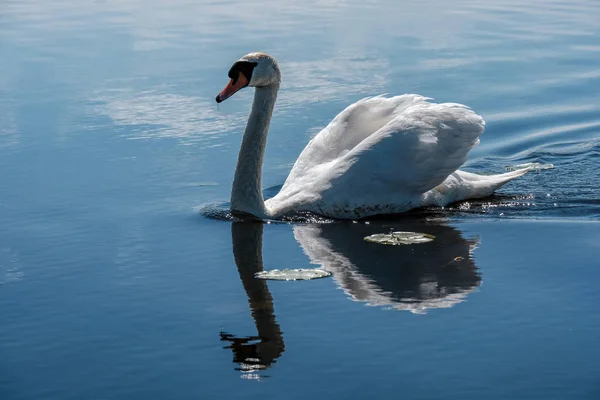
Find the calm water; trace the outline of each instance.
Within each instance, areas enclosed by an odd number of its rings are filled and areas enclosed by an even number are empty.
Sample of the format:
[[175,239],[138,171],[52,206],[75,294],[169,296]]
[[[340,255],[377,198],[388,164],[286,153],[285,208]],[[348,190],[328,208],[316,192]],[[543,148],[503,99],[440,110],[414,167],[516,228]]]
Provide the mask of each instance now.
[[[0,9],[0,399],[115,399],[182,398],[347,399],[351,398],[600,399],[599,250],[600,246],[600,3],[595,0],[555,1],[319,1],[307,2],[110,0],[89,2],[3,0]],[[508,165],[530,162],[553,163],[556,168],[531,174],[504,187],[495,198],[457,204],[445,210],[424,210],[390,221],[323,224],[274,224],[236,223],[208,218],[199,209],[227,201],[241,136],[252,94],[248,89],[217,108],[213,98],[226,82],[230,64],[245,53],[266,50],[281,62],[283,85],[271,127],[263,183],[272,196],[309,139],[346,105],[370,94],[411,92],[470,105],[487,119],[488,128],[465,169],[481,172],[501,172]],[[391,248],[365,243],[363,236],[393,229],[432,233],[439,240],[418,246]],[[306,282],[263,282],[252,277],[260,269],[316,267],[332,271],[332,278]]]

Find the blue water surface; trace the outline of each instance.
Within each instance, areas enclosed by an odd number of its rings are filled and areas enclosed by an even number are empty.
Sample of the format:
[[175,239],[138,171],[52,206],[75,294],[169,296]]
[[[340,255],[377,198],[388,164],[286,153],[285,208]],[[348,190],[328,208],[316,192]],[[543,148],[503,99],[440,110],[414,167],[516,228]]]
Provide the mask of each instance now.
[[[600,227],[600,3],[595,0],[394,1],[390,0],[239,1],[133,0],[75,1],[4,0],[0,7],[0,399],[296,399],[403,398],[414,399],[600,399],[599,237]],[[241,55],[258,50],[270,52],[280,63],[283,79],[266,152],[263,182],[267,195],[274,195],[307,141],[347,105],[369,95],[418,93],[438,100],[466,103],[487,119],[487,129],[464,169],[493,174],[520,163],[553,164],[555,168],[531,173],[505,186],[494,197],[370,221],[327,223],[316,221],[260,224],[215,218],[226,207],[242,133],[252,96],[250,88],[217,107],[213,99],[227,81],[227,70]],[[435,234],[432,243],[403,247],[385,247],[365,242],[362,237],[394,229]],[[322,267],[333,274],[330,278],[301,282],[266,282],[253,277],[260,270]]]

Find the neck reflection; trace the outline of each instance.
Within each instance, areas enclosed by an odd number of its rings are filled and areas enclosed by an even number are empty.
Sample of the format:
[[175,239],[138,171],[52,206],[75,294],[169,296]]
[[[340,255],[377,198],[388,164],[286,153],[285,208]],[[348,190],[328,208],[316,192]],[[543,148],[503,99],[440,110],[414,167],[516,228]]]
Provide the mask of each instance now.
[[248,298],[248,302],[258,335],[237,337],[221,331],[221,340],[230,342],[225,348],[231,349],[233,353],[233,362],[240,365],[236,369],[242,371],[244,378],[260,378],[259,371],[269,368],[285,350],[282,332],[275,318],[274,312],[273,299],[269,291],[266,281],[255,278],[255,273],[263,270],[262,251],[262,244],[263,224],[259,222],[232,222],[232,241],[234,258],[244,288]]

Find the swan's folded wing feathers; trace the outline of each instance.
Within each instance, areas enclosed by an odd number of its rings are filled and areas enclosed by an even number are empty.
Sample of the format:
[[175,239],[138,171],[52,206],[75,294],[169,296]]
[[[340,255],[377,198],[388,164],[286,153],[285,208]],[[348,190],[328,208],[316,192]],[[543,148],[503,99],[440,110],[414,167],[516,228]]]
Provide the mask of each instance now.
[[446,177],[455,171],[466,161],[469,150],[479,142],[478,138],[484,130],[484,120],[464,105],[450,103],[438,104],[425,102],[411,106],[385,126],[359,144],[339,161],[348,165],[348,169],[331,182],[331,190],[334,191],[357,182],[366,190],[370,188],[373,196],[382,199],[394,193],[419,194],[431,189],[443,182]]
[[[333,138],[340,132],[326,128],[313,139],[311,149],[307,147],[299,158],[278,195],[266,202],[276,212],[283,213],[292,208],[303,209],[326,215],[335,215],[349,218],[379,213],[392,213],[401,212],[422,205],[422,195],[440,184],[466,161],[469,150],[477,144],[484,129],[484,120],[464,105],[450,103],[440,104],[430,103],[420,96],[414,96],[412,102],[396,100],[398,109],[388,123],[363,138],[350,149],[343,148],[327,149],[327,143],[337,143]],[[353,116],[338,117],[330,125],[342,126],[352,120]],[[357,112],[364,117],[372,114],[357,106],[350,113]],[[352,129],[346,128],[341,131],[356,135],[356,125],[352,125]]]
[[364,140],[369,137],[413,105],[425,102],[428,98],[413,94],[406,94],[389,98],[381,96],[364,98],[352,104],[341,112],[322,130],[309,142],[298,158],[291,171],[286,182],[293,182],[316,165],[324,164],[337,159],[351,151]]

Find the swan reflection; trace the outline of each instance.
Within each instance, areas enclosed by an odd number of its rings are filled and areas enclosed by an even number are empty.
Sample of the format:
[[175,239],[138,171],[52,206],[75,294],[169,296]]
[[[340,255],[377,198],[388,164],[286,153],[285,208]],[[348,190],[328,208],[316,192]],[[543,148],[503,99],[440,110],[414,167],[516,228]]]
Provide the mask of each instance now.
[[[399,221],[391,223],[336,223],[316,225],[296,225],[292,233],[312,263],[320,266],[331,273],[338,286],[354,300],[377,306],[420,313],[432,308],[449,308],[462,301],[482,282],[471,254],[479,240],[466,240],[457,229],[438,223],[423,221]],[[260,372],[270,367],[286,351],[281,329],[275,318],[273,300],[266,281],[254,277],[256,273],[263,270],[262,251],[263,223],[246,221],[232,223],[233,254],[243,286],[247,294],[249,306],[257,331],[257,335],[237,336],[221,331],[221,340],[228,342],[226,347],[233,351],[233,361],[244,378],[260,378]],[[400,246],[388,246],[365,242],[364,237],[376,233],[391,231],[413,231],[435,235],[435,241],[416,245]]]
[[274,312],[273,299],[269,291],[266,281],[255,278],[255,273],[263,270],[262,249],[263,224],[258,222],[233,222],[232,227],[232,241],[234,258],[242,283],[247,295],[249,307],[255,324],[258,335],[239,337],[221,331],[221,340],[229,342],[226,347],[233,351],[233,362],[239,364],[238,370],[242,371],[244,378],[260,378],[257,372],[269,368],[284,351],[285,347],[281,330],[275,318]]
[[[432,308],[449,308],[462,301],[480,284],[481,278],[471,255],[478,244],[478,239],[465,240],[459,230],[446,225],[424,221],[399,221],[394,223],[378,224],[345,224],[299,225],[294,228],[294,235],[311,262],[332,273],[334,279],[341,289],[353,299],[372,305],[420,313]],[[364,237],[377,233],[383,233],[390,230],[399,231],[411,231],[435,235],[435,240],[431,242],[407,246],[388,246],[365,242]]]

